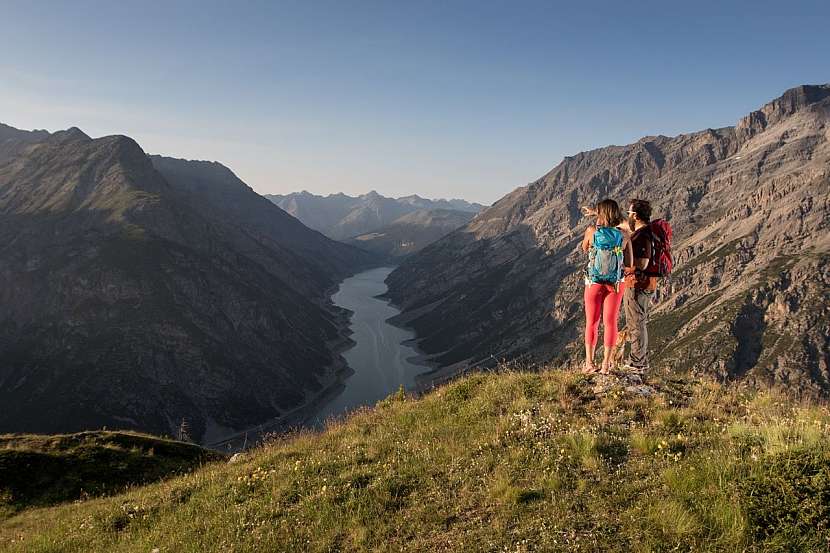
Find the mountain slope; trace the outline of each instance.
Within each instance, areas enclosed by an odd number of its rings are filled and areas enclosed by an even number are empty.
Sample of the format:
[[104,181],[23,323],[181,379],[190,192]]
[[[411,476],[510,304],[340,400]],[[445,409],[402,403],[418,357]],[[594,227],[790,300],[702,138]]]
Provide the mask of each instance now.
[[371,232],[348,239],[346,242],[368,251],[392,258],[405,256],[416,252],[470,221],[474,215],[473,212],[442,209],[424,209],[409,213],[397,219],[388,225],[377,229]]
[[423,198],[414,193],[413,195],[396,198],[398,203],[406,205],[410,205],[419,209],[429,209],[452,210],[477,213],[486,207],[484,205],[459,199],[435,199],[435,200]]
[[313,228],[334,239],[343,240],[375,231],[392,223],[397,219],[407,214],[426,209],[447,209],[475,213],[481,210],[484,206],[460,200],[430,200],[414,195],[394,199],[385,197],[373,191],[361,196],[353,197],[342,194],[335,194],[324,197],[311,194],[306,191],[287,195],[266,195],[270,200],[311,228]]
[[[219,216],[211,194],[166,180],[134,141],[119,135],[92,140],[75,128],[27,146],[0,167],[0,384],[0,431],[63,432],[104,426],[171,433],[186,419],[196,440],[258,423],[295,408],[336,382],[345,365],[335,350],[345,342],[345,313],[326,305],[326,290],[366,260],[352,248],[329,241],[306,228],[308,244],[322,243],[321,254],[344,252],[325,269],[306,252],[292,250],[289,245],[302,228],[274,207],[276,220],[284,220],[287,239],[282,242],[258,235],[228,212]],[[250,202],[248,189],[240,187],[239,195]]]
[[[335,285],[356,267],[367,267],[377,263],[377,259],[365,251],[338,243],[307,227],[265,198],[256,193],[229,169],[216,162],[194,161],[158,156],[149,156],[154,166],[176,190],[185,192],[190,195],[191,206],[240,229],[247,239],[262,242],[267,251],[280,251],[280,258],[277,263],[270,263],[256,252],[246,252],[297,289],[319,294]],[[294,257],[294,261],[288,263],[285,259]]]
[[0,498],[0,520],[20,510],[122,492],[137,485],[155,482],[163,478],[188,472],[209,462],[225,459],[223,455],[191,444],[134,433],[94,431],[75,434],[50,436],[21,434],[0,436],[0,479],[4,493]]
[[0,123],[0,163],[7,160],[16,155],[30,145],[45,140],[50,134],[46,131],[25,131]]
[[675,228],[676,274],[665,284],[652,317],[652,349],[658,365],[674,363],[690,370],[778,383],[810,394],[830,391],[830,333],[828,253],[830,170],[830,85],[796,87],[730,127],[671,137],[646,137],[628,146],[611,146],[570,156],[539,180],[512,192],[460,229],[408,259],[388,277],[389,297],[404,310],[397,322],[413,327],[419,335],[419,346],[449,373],[464,366],[522,355],[538,359],[576,359],[579,355],[583,319],[581,302],[583,257],[577,248],[586,224],[578,208],[609,196],[624,203],[634,196],[651,200],[656,216],[668,218]]
[[420,399],[392,397],[318,433],[306,433],[273,441],[246,454],[238,463],[211,464],[190,474],[132,490],[117,496],[27,511],[0,523],[0,548],[10,553],[28,551],[175,551],[180,553],[221,551],[270,552],[383,551],[439,552],[454,551],[567,551],[571,552],[690,551],[724,552],[823,551],[830,537],[828,497],[830,493],[830,415],[826,407],[805,405],[767,391],[744,393],[709,382],[688,382],[673,376],[649,379],[657,393],[643,396],[615,385],[606,393],[592,391],[592,381],[574,373],[553,370],[530,373],[505,372],[467,377]]

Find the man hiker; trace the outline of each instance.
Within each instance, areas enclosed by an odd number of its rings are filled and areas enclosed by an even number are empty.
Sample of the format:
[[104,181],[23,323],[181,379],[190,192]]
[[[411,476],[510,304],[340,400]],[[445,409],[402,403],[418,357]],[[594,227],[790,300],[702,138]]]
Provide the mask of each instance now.
[[657,283],[657,276],[646,274],[652,255],[652,245],[653,239],[649,225],[652,211],[650,203],[644,200],[634,199],[630,204],[628,215],[629,226],[632,231],[631,240],[634,261],[632,267],[626,267],[625,278],[624,306],[626,325],[631,343],[630,354],[623,369],[629,372],[642,374],[649,369],[648,350],[648,336],[647,327],[650,306]]

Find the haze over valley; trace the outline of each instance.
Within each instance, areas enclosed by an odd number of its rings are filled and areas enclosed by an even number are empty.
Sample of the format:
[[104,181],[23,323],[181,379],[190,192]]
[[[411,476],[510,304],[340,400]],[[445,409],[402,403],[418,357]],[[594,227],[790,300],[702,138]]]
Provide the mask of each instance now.
[[269,199],[308,226],[320,231],[328,237],[346,242],[388,258],[393,262],[417,251],[466,223],[486,206],[459,199],[445,200],[430,200],[413,195],[397,198],[387,198],[373,191],[357,197],[351,197],[341,193],[322,197],[304,191],[284,196],[266,195]]

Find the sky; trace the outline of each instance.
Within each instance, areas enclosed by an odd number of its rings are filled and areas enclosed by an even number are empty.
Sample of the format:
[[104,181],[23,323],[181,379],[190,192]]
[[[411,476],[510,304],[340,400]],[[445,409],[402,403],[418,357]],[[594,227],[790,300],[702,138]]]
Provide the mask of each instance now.
[[235,1],[0,1],[0,121],[19,128],[56,130],[77,126],[93,137],[122,133],[135,138],[148,153],[221,161],[260,193],[310,192],[359,194],[374,190],[388,196],[456,197],[489,204],[515,188],[536,180],[570,154],[611,144],[627,144],[647,135],[670,135],[736,124],[737,119],[798,84],[830,82],[830,2],[706,1],[525,2],[521,1]]

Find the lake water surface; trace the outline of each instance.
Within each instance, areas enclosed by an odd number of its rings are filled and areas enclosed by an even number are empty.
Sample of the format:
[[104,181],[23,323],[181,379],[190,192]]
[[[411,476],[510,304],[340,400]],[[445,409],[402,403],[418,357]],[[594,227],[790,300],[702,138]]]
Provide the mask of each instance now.
[[416,375],[429,370],[427,366],[416,364],[406,360],[418,355],[414,349],[401,343],[415,337],[414,332],[390,325],[385,321],[400,311],[384,300],[374,297],[387,291],[384,280],[394,268],[384,267],[369,270],[346,279],[340,285],[339,290],[331,297],[334,303],[353,312],[350,322],[352,333],[351,338],[357,344],[342,354],[354,372],[344,383],[345,389],[321,409],[310,423],[318,426],[329,417],[342,415],[361,406],[373,404],[398,390],[401,385],[408,390],[414,389]]

